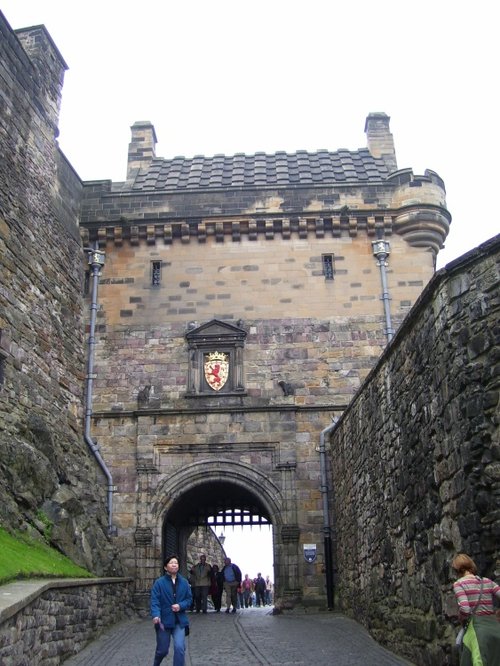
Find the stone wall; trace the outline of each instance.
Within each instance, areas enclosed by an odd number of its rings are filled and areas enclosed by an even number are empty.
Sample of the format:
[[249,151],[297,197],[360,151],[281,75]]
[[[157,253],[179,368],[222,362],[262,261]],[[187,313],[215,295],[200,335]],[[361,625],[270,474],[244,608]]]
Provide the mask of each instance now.
[[212,528],[198,527],[193,530],[188,540],[187,547],[187,563],[185,575],[199,562],[200,555],[205,554],[207,563],[211,565],[217,564],[221,569],[224,563],[225,551],[218,539]]
[[[290,328],[306,320],[331,321],[334,317],[349,338],[351,320],[369,320],[364,332],[352,322],[353,339],[359,346],[366,340],[370,343],[380,331],[374,330],[373,321],[383,324],[383,309],[380,299],[382,290],[379,270],[372,252],[371,237],[364,233],[352,238],[345,234],[340,238],[317,238],[311,233],[305,237],[275,238],[217,242],[211,237],[203,244],[193,241],[154,246],[143,241],[134,245],[127,241],[120,245],[109,242],[100,246],[107,253],[99,290],[99,334],[109,333],[110,344],[119,345],[118,333],[145,331],[148,336],[173,324],[183,324],[185,333],[190,322],[201,324],[214,318],[225,321],[259,322],[268,327],[260,335],[269,345],[285,328],[290,338]],[[396,233],[390,239],[392,250],[387,269],[392,312],[397,324],[408,311],[434,273],[432,253],[411,246]],[[333,255],[334,271],[333,279],[325,280],[322,259],[323,254]],[[151,284],[152,263],[161,264],[159,284]],[[136,365],[141,363],[135,344],[128,354]],[[323,342],[312,337],[304,339],[312,344]],[[337,333],[337,349],[345,340]],[[375,356],[380,352],[379,340],[375,340]],[[99,335],[100,340],[105,341],[107,336]]]
[[465,551],[475,559],[482,574],[500,578],[500,515],[497,507],[500,490],[499,404],[500,280],[499,262],[500,237],[496,237],[437,273],[341,419],[331,438],[332,491],[335,508],[337,591],[340,608],[365,624],[376,638],[422,666],[440,666],[453,663],[452,647],[455,631],[451,623],[457,608],[451,590],[453,579],[449,563],[456,552]]
[[[26,597],[25,603],[21,601],[11,608],[4,608],[0,615],[0,663],[4,666],[57,666],[67,659],[81,650],[107,627],[131,615],[131,587],[130,580],[120,579],[103,579],[98,581],[90,580],[69,581],[59,580],[41,584],[39,590]],[[16,588],[22,588],[23,583],[19,583]]]
[[27,531],[38,537],[44,532],[48,518],[52,522],[51,542],[76,562],[98,573],[117,574],[120,570],[106,535],[107,522],[103,479],[83,439],[84,333],[82,289],[82,254],[77,215],[82,187],[80,180],[59,150],[56,139],[58,118],[65,63],[44,27],[40,26],[14,32],[0,13],[0,63],[2,132],[0,136],[0,424],[0,521],[5,527]]

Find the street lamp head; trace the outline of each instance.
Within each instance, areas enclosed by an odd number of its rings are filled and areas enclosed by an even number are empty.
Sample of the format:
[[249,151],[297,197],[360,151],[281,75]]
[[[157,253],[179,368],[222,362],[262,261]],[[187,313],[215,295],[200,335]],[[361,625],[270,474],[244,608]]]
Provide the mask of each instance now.
[[378,239],[380,240],[372,241],[372,248],[373,254],[376,258],[384,260],[390,253],[390,245],[389,241],[382,239]]

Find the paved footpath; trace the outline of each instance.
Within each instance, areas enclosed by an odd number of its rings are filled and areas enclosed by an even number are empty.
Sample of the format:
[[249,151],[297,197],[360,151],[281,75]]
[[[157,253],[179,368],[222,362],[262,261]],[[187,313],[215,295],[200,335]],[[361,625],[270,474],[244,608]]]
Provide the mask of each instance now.
[[[216,613],[212,611],[205,615],[189,614],[191,627],[187,643],[186,666],[234,666],[239,663],[248,666],[332,666],[413,666],[409,662],[397,656],[378,645],[363,627],[353,620],[336,613],[317,613],[272,615],[269,607],[238,610],[236,614]],[[77,655],[65,661],[64,666],[150,666],[153,662],[155,638],[151,620],[141,618],[122,622],[109,629]],[[172,645],[171,650],[161,665],[172,666]]]

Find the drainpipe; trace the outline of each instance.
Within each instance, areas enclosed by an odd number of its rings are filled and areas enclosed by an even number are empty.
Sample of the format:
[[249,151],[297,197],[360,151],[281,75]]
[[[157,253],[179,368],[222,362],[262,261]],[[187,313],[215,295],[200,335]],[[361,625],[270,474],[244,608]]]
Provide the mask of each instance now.
[[112,525],[113,511],[113,493],[114,489],[112,476],[100,454],[98,445],[91,437],[91,425],[93,392],[94,368],[95,336],[97,305],[97,299],[98,283],[101,269],[104,264],[104,257],[105,253],[96,248],[95,249],[89,248],[85,248],[89,256],[88,263],[91,268],[92,287],[90,311],[90,327],[88,345],[88,357],[85,394],[85,407],[84,438],[107,480],[108,487],[107,492],[108,526],[108,534],[112,535],[116,534],[116,528]]
[[372,248],[373,254],[378,260],[377,265],[379,266],[382,286],[382,295],[381,299],[383,302],[386,326],[385,332],[388,342],[390,342],[394,335],[394,330],[392,326],[390,310],[390,297],[388,291],[386,269],[388,265],[387,259],[388,259],[390,252],[390,245],[388,241],[383,239],[372,241]]
[[325,437],[333,430],[337,423],[336,417],[331,424],[321,431],[320,436],[319,452],[320,456],[320,474],[321,482],[320,491],[322,495],[323,515],[323,529],[324,541],[325,563],[327,602],[328,610],[333,610],[334,606],[334,592],[333,569],[332,544],[329,516],[329,491],[327,479],[326,451],[325,442]]

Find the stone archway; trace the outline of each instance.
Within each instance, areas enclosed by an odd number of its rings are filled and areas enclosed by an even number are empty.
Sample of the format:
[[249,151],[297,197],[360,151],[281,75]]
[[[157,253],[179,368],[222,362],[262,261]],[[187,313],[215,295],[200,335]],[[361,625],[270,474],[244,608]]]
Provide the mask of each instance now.
[[[283,546],[281,542],[284,502],[280,488],[264,474],[248,464],[226,460],[204,459],[187,466],[160,481],[156,489],[153,501],[153,516],[155,536],[160,550],[164,554],[169,531],[176,538],[181,561],[186,561],[186,548],[189,535],[194,526],[197,511],[201,519],[212,512],[213,507],[225,508],[232,502],[244,506],[253,506],[261,515],[266,517],[273,529],[273,549],[275,596],[276,601],[280,598],[282,590],[287,587],[286,573],[289,563],[283,561]],[[203,524],[202,519],[198,524]]]

